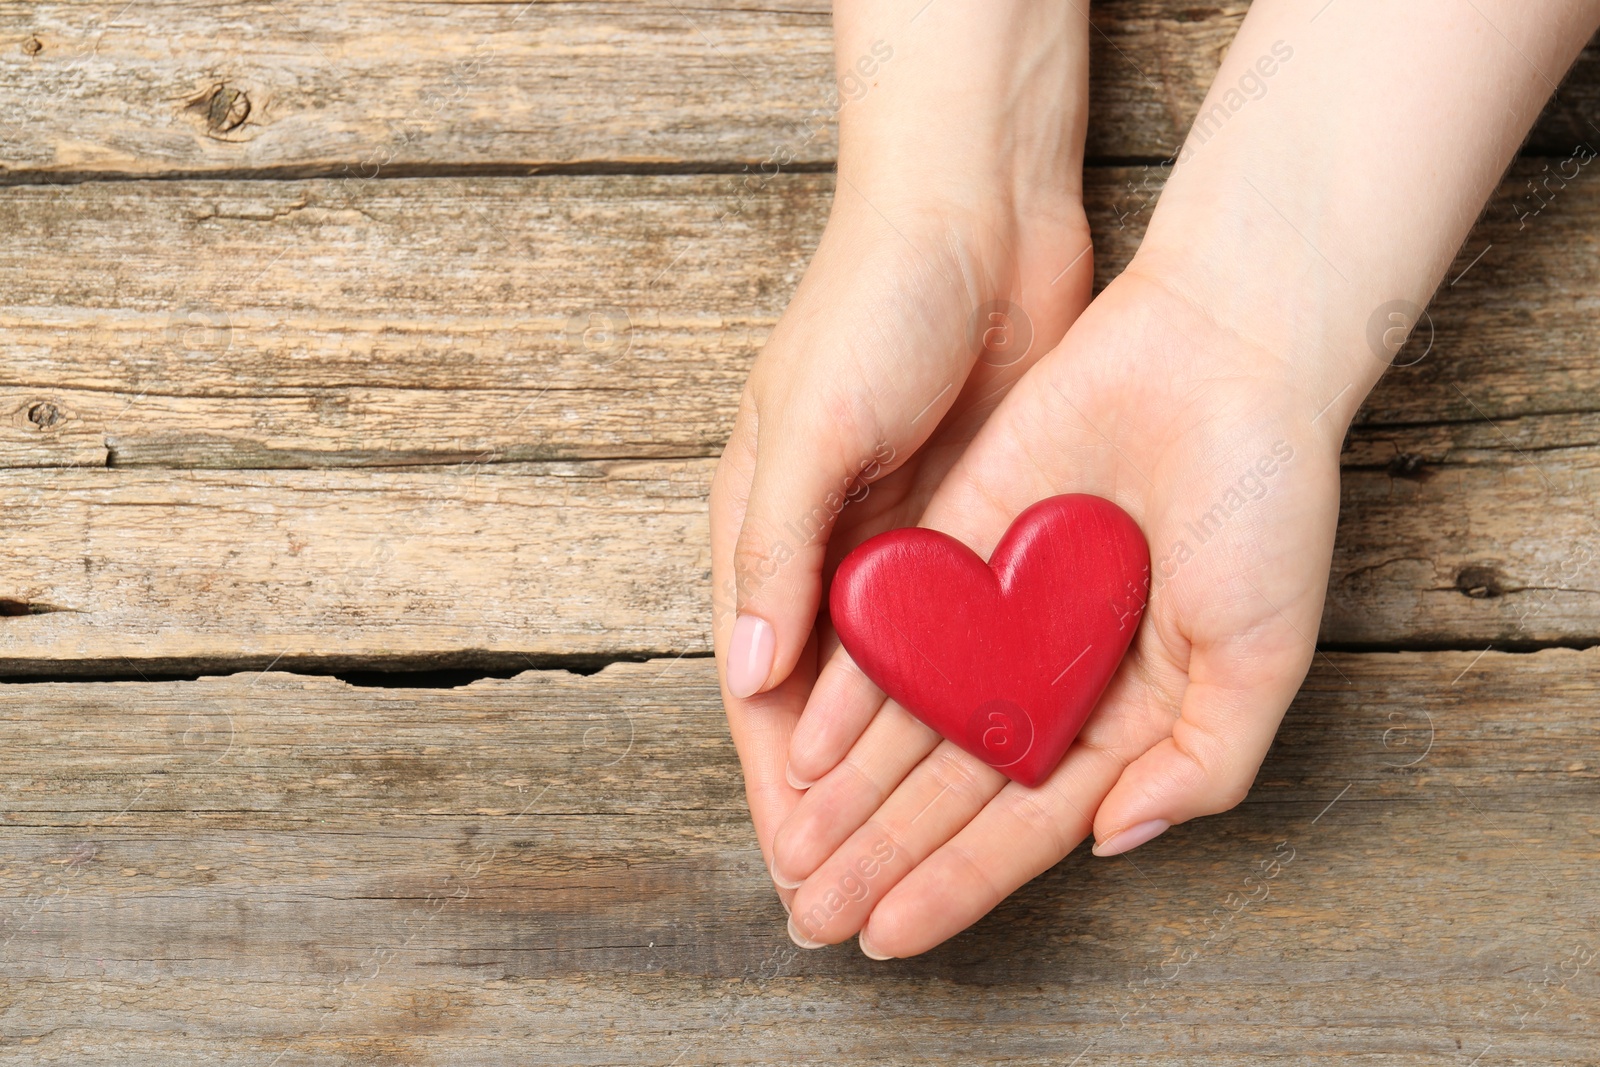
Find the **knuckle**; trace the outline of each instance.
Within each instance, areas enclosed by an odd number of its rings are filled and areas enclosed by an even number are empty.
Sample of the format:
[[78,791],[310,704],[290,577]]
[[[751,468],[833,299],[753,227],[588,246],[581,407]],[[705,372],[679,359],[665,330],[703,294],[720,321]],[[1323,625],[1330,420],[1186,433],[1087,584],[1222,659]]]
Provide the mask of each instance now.
[[907,846],[904,837],[899,833],[885,820],[875,817],[864,824],[861,832],[863,839],[875,842],[868,849],[875,849],[884,863],[903,857],[913,864],[918,861]]
[[1181,720],[1175,726],[1172,737],[1174,747],[1192,769],[1191,786],[1208,815],[1232,809],[1245,799],[1254,781],[1255,772],[1253,768],[1239,766],[1228,745],[1223,739],[1187,720]]
[[838,381],[827,386],[822,395],[821,413],[836,432],[835,442],[849,453],[868,448],[879,438],[881,431],[876,405],[865,389],[843,387]]
[[1076,845],[1076,841],[1068,841],[1068,833],[1058,812],[1040,802],[1034,791],[1018,789],[1006,789],[1007,807],[1012,818],[1025,827],[1031,837],[1046,843],[1056,857],[1065,856]]
[[832,368],[825,373],[790,385],[786,396],[762,398],[761,405],[768,413],[758,426],[758,452],[769,457],[793,452],[807,462],[827,470],[853,470],[885,440],[881,410],[883,402],[871,383]]
[[943,846],[941,853],[967,871],[974,882],[980,887],[985,900],[997,902],[1008,894],[1004,887],[995,881],[988,866],[980,860],[963,841],[953,840]]
[[990,783],[989,774],[995,774],[961,749],[947,743],[941,746],[929,762],[929,772],[935,784],[940,787],[940,792],[949,792],[966,801],[982,801],[993,791],[985,787]]
[[740,603],[754,598],[766,584],[776,578],[781,569],[794,557],[794,549],[783,539],[767,529],[767,524],[758,518],[747,514],[745,522],[735,542],[732,558],[732,564]]
[[846,756],[828,776],[840,775],[854,780],[856,788],[864,795],[872,798],[872,805],[874,809],[880,806],[888,795],[885,785],[875,777],[852,756]]
[[1251,774],[1230,774],[1223,781],[1214,783],[1211,797],[1212,803],[1208,807],[1207,814],[1216,814],[1234,808],[1246,798],[1253,784],[1255,775]]
[[747,516],[745,521],[735,542],[733,555],[735,566],[747,569],[756,569],[773,557],[770,538],[760,527],[764,524],[754,516]]

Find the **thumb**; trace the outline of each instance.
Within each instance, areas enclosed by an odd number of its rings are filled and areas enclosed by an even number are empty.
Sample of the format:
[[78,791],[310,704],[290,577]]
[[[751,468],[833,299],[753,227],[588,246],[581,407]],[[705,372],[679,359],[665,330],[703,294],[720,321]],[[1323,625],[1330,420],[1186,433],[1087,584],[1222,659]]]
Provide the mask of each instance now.
[[1110,856],[1130,851],[1179,822],[1232,809],[1247,795],[1284,714],[1309,667],[1310,649],[1279,648],[1275,653],[1238,647],[1244,642],[1232,641],[1192,658],[1179,714],[1169,735],[1130,763],[1097,809],[1094,825],[1096,856]]
[[847,504],[862,497],[872,481],[886,473],[896,461],[896,448],[880,433],[874,420],[853,411],[844,418],[838,405],[784,405],[771,419],[758,419],[755,467],[733,558],[737,613],[729,645],[727,680],[731,695],[744,698],[779,684],[792,670],[812,630],[821,597],[821,581],[828,540],[838,516]]

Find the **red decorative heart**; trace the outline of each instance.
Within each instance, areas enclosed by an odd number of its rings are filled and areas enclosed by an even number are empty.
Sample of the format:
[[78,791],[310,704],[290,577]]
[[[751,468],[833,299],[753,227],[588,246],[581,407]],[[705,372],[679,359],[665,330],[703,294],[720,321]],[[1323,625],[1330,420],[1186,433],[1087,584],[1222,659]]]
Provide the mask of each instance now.
[[1025,786],[1036,786],[1055,768],[1104,691],[1137,630],[1149,589],[1149,551],[1138,525],[1114,503],[1096,496],[1073,494],[1046,499],[1024,510],[1001,539],[988,563],[954,537],[924,528],[895,529],[866,541],[843,559],[829,592],[831,619],[844,645],[861,669],[888,695],[948,739]]

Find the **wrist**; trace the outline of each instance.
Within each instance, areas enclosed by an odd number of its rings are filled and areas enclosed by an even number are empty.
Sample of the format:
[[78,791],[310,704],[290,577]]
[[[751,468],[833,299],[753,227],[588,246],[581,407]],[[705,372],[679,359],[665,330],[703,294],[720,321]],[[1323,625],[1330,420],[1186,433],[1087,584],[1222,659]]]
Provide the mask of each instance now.
[[1331,235],[1317,231],[1315,210],[1302,213],[1313,222],[1290,225],[1282,217],[1301,206],[1285,196],[1279,204],[1269,203],[1244,179],[1235,182],[1248,196],[1206,195],[1193,204],[1164,193],[1148,233],[1128,269],[1178,297],[1235,340],[1244,373],[1280,382],[1300,393],[1312,419],[1340,436],[1397,353],[1430,297],[1435,279],[1372,269],[1344,261]]
[[1087,22],[1077,5],[1042,5],[1026,0],[940,0],[935,5],[879,0],[842,0],[834,6],[841,178],[871,201],[929,200],[984,216],[1003,209],[1022,217],[1066,204],[1081,207],[1083,142],[1087,121]]
[[[1480,0],[1469,6],[1431,0],[1402,5],[1340,5],[1310,30],[1294,0],[1256,0],[1229,51],[1166,184],[1133,268],[1164,284],[1268,359],[1278,361],[1307,394],[1320,425],[1343,429],[1434,291],[1553,83],[1542,71],[1564,71],[1595,26],[1595,5],[1563,2],[1516,5],[1507,0]],[[1511,39],[1484,30],[1486,23],[1517,28]],[[1402,362],[1416,359],[1421,347],[1400,353]]]

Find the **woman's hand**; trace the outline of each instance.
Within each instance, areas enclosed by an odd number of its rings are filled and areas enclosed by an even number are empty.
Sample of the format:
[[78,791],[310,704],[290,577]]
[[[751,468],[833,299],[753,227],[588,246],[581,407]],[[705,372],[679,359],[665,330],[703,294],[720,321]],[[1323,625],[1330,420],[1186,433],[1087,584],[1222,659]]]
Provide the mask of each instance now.
[[1231,807],[1242,798],[1313,655],[1338,509],[1338,458],[1343,424],[1316,419],[1324,399],[1284,361],[1217,323],[1159,282],[1129,271],[1103,293],[1054,350],[1018,383],[947,477],[922,519],[987,555],[1018,513],[1038,499],[1071,491],[1112,498],[1137,520],[1151,544],[1152,590],[1138,640],[1063,762],[1039,788],[1024,788],[939,736],[891,702],[874,705],[847,756],[810,789],[776,835],[774,873],[803,882],[794,899],[791,932],[804,942],[834,942],[861,931],[865,950],[899,956],[923,951],[974,922],[1020,885],[1060,860],[1093,830],[1101,855],[1132,848],[1178,822]]
[[[841,111],[841,167],[833,208],[815,258],[754,367],[713,485],[711,507],[716,646],[733,737],[744,765],[749,801],[762,849],[800,795],[784,773],[790,735],[815,677],[818,649],[831,652],[835,639],[815,626],[825,571],[845,551],[873,533],[916,521],[933,490],[1013,381],[1060,338],[1089,300],[1093,264],[1081,201],[1081,161],[1086,102],[1086,22],[1072,6],[945,0],[910,22],[922,4],[839,3],[836,30],[841,83],[858,90]],[[864,56],[871,57],[872,78],[859,75]]]

